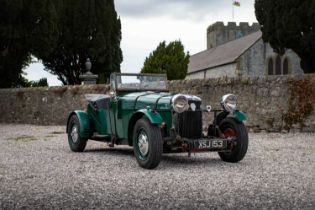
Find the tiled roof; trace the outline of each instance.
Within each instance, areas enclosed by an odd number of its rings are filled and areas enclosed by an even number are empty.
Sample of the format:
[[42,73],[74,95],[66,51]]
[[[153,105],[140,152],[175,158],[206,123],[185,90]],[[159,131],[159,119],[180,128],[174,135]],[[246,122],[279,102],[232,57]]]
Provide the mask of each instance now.
[[259,31],[243,37],[229,42],[224,44],[196,54],[190,57],[190,62],[188,68],[188,74],[194,72],[207,69],[226,64],[234,62],[239,57],[246,51],[262,37],[261,31]]

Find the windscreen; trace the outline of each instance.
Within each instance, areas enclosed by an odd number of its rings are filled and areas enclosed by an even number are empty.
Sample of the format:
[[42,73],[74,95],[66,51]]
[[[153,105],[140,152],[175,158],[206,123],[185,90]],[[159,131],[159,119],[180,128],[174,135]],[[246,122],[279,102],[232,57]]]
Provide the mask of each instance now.
[[165,75],[145,75],[137,74],[133,75],[123,74],[117,74],[116,73],[115,78],[116,83],[111,85],[115,85],[115,89],[123,91],[134,90],[154,90],[167,91],[167,80]]

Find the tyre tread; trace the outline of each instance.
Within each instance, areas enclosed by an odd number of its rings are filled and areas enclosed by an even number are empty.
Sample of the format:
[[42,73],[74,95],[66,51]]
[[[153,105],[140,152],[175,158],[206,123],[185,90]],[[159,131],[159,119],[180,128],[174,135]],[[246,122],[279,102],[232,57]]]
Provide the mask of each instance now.
[[235,151],[230,153],[224,152],[219,152],[219,155],[222,160],[226,162],[230,162],[235,163],[241,161],[245,156],[247,152],[248,146],[248,135],[247,130],[245,126],[242,122],[238,122],[233,118],[229,117],[229,118],[224,119],[221,124],[220,127],[221,129],[224,125],[225,124],[230,124],[236,130],[237,136],[239,141],[237,146],[239,146],[239,148]]
[[72,115],[69,121],[68,128],[68,141],[70,148],[73,152],[83,152],[85,148],[87,143],[87,139],[83,138],[79,136],[78,142],[76,143],[73,142],[70,136],[71,129],[73,124],[77,124],[79,131],[78,131],[80,134],[80,125],[78,117],[76,115]]
[[[159,165],[163,151],[163,145],[161,133],[159,129],[156,125],[151,124],[146,118],[142,118],[137,121],[135,126],[134,128],[133,139],[134,149],[135,155],[139,165],[144,168],[149,169],[153,169],[157,167]],[[138,155],[135,147],[136,147],[135,143],[136,144],[135,140],[137,131],[137,129],[141,127],[144,127],[148,133],[147,134],[149,135],[149,150],[148,159],[144,161],[139,159],[137,156]],[[153,139],[153,141],[150,140],[151,139]]]

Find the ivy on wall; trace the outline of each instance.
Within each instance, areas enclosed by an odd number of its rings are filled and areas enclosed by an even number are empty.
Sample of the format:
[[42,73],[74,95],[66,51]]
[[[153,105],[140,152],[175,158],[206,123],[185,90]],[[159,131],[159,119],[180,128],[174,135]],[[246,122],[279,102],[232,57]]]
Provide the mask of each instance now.
[[303,79],[297,78],[292,78],[288,79],[289,96],[288,103],[288,108],[287,112],[283,115],[283,119],[285,124],[286,129],[290,130],[294,124],[298,124],[303,127],[305,119],[312,113],[313,109],[313,105],[315,102],[315,84],[312,79],[308,77],[304,77]]

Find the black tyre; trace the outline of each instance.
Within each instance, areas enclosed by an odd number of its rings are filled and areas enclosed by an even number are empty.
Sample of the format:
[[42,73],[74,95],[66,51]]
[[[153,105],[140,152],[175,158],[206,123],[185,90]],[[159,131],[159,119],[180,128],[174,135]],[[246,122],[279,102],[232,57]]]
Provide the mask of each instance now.
[[163,150],[163,142],[160,130],[158,126],[151,124],[146,118],[140,118],[136,123],[133,132],[133,143],[134,153],[136,157],[138,164],[142,167],[148,169],[152,169],[158,166],[160,162]]
[[70,118],[68,126],[68,142],[71,150],[75,152],[82,152],[85,148],[87,143],[87,139],[85,138],[80,137],[80,125],[78,117],[75,115],[74,115]]
[[229,152],[219,152],[219,155],[222,160],[228,162],[233,162],[233,163],[241,161],[244,157],[247,151],[248,147],[248,135],[247,130],[245,126],[242,122],[239,122],[233,118],[227,118],[222,121],[220,125],[220,129],[226,138],[230,137],[234,137],[237,139],[236,140],[235,144],[232,144],[230,149],[232,150]]

